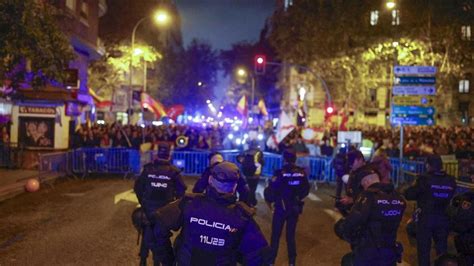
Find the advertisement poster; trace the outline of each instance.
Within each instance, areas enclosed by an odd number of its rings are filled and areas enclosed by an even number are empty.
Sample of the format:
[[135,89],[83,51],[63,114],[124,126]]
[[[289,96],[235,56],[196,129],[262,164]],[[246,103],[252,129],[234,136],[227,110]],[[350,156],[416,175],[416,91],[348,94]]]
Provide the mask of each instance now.
[[19,117],[19,142],[24,145],[28,148],[54,148],[54,132],[55,120],[54,118],[38,117]]

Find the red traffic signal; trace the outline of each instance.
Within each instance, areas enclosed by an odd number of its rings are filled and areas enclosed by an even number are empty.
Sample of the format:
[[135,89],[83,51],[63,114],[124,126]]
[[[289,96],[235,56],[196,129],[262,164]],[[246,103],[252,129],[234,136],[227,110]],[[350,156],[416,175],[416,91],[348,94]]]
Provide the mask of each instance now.
[[263,74],[265,73],[266,63],[266,56],[264,55],[257,55],[255,56],[254,65],[254,70],[256,74]]
[[326,113],[328,114],[332,114],[334,112],[334,108],[331,106],[330,106],[326,108]]

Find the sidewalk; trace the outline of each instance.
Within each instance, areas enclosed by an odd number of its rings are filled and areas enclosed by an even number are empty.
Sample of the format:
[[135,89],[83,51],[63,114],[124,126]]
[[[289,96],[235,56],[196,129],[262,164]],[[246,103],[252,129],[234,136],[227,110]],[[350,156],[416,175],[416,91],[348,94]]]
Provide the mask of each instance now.
[[26,182],[29,178],[34,178],[38,177],[38,170],[29,170],[19,169],[15,170],[5,169],[0,168],[0,201],[13,197],[24,192],[25,191],[24,187]]

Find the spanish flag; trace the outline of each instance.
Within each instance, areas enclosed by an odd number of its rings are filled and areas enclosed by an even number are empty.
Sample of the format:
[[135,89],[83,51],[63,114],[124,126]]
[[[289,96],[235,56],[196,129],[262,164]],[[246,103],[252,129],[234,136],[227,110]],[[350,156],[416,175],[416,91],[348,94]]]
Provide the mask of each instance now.
[[161,103],[152,98],[149,94],[142,92],[141,95],[141,103],[143,108],[146,108],[150,110],[159,118],[167,115],[164,107]]
[[239,101],[237,105],[237,110],[242,116],[246,116],[248,112],[248,105],[246,96],[244,95]]
[[264,116],[268,116],[268,112],[264,101],[263,98],[261,98],[258,103],[258,107],[260,111],[260,113]]

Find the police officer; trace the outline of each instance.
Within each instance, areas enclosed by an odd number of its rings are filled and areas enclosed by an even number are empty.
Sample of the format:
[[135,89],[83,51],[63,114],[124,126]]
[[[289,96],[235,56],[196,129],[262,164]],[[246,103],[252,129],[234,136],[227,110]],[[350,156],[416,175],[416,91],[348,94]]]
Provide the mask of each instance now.
[[426,162],[427,174],[422,175],[416,180],[414,184],[407,189],[404,194],[407,200],[417,200],[417,207],[421,209],[418,217],[416,238],[417,242],[418,262],[420,266],[430,265],[430,259],[431,241],[434,240],[436,252],[438,256],[447,252],[447,241],[449,230],[449,218],[447,213],[447,209],[456,189],[456,183],[454,178],[446,174],[442,169],[442,161],[439,155],[430,155]]
[[[146,164],[140,176],[135,183],[134,190],[148,220],[152,222],[151,218],[156,210],[174,200],[183,196],[186,190],[186,186],[183,181],[179,169],[174,166],[170,163],[171,148],[169,144],[165,143],[161,143],[158,147],[157,158],[154,162]],[[155,265],[163,264],[164,265],[171,265],[174,259],[171,244],[169,238],[171,235],[169,231],[164,231],[155,237],[153,233],[153,224],[144,225],[143,232],[143,236],[140,251],[140,264],[145,266],[149,249],[153,254],[153,258]]]
[[242,172],[244,175],[246,180],[249,187],[249,205],[253,207],[257,205],[256,192],[257,187],[259,182],[262,169],[263,165],[263,153],[258,149],[252,149],[245,152],[242,157],[241,161],[242,167]]
[[309,183],[304,168],[295,165],[297,157],[294,151],[288,149],[283,152],[284,165],[282,169],[276,171],[273,179],[265,190],[264,194],[266,202],[270,204],[273,203],[275,209],[273,214],[271,244],[273,258],[271,263],[274,263],[278,252],[279,242],[283,227],[286,221],[286,237],[287,243],[289,264],[294,266],[296,257],[296,243],[295,238],[297,221],[299,216],[302,212],[303,208],[303,200],[309,193]]
[[474,265],[474,192],[471,190],[453,198],[450,210],[450,212],[452,227],[457,234],[454,239],[454,242],[459,255],[458,259],[461,266]]
[[236,202],[235,192],[240,174],[239,168],[235,164],[228,162],[222,162],[213,167],[209,179],[209,184],[205,194],[186,195],[185,197],[157,210],[155,214],[155,234],[159,234],[163,231],[182,229],[176,241],[176,265],[236,265],[240,255],[245,265],[267,265],[269,257],[269,247],[259,227],[253,219],[254,211],[242,202]]
[[345,148],[340,148],[332,163],[335,171],[336,177],[336,198],[340,198],[341,196],[342,191],[343,187],[343,182],[342,177],[349,172],[349,170],[347,166],[347,153]]
[[402,196],[394,190],[393,185],[380,183],[380,178],[377,172],[372,169],[368,169],[360,173],[354,183],[359,183],[363,189],[357,198],[353,207],[347,216],[336,223],[335,230],[337,235],[350,243],[353,251],[353,266],[369,266],[373,265],[382,266],[395,266],[397,261],[401,261],[401,246],[396,242],[397,232],[400,223],[406,208],[406,203]]
[[[209,183],[208,180],[214,166],[224,161],[222,154],[218,152],[214,152],[209,155],[209,160],[210,162],[208,167],[204,171],[200,178],[195,184],[193,188],[193,193],[203,193],[206,189]],[[246,202],[248,205],[249,192],[249,188],[245,180],[242,176],[239,176],[238,184],[237,187],[237,191],[239,196],[239,200]]]
[[336,201],[336,206],[344,217],[348,212],[354,203],[354,201],[362,190],[360,183],[361,179],[366,172],[370,170],[374,170],[374,167],[371,165],[366,163],[363,154],[358,150],[351,150],[347,155],[347,164],[350,170],[348,179],[347,181],[345,194],[337,203]]

